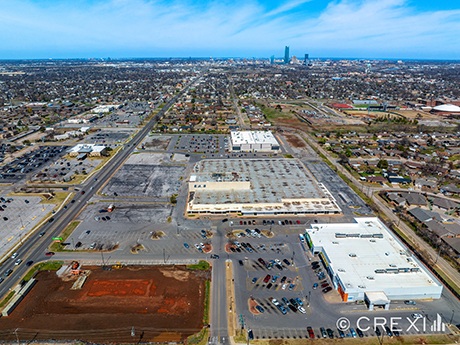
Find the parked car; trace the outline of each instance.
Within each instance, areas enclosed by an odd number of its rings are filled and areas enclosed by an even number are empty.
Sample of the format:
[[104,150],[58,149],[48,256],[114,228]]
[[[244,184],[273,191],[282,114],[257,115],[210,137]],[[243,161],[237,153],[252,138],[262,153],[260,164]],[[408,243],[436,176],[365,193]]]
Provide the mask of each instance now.
[[260,306],[258,305],[254,308],[257,308],[255,309],[261,313],[264,313],[264,309]]
[[310,338],[313,339],[315,338],[315,335],[313,330],[312,327],[307,327],[307,330]]
[[324,338],[327,338],[327,334],[325,329],[326,328],[322,327],[320,329],[321,336]]

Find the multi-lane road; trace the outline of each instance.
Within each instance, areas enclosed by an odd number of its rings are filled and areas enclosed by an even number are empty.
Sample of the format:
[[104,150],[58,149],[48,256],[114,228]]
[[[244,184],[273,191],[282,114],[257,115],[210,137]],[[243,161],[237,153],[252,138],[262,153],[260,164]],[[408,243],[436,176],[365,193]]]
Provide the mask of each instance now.
[[[93,196],[105,183],[123,164],[134,150],[144,139],[157,121],[190,86],[200,79],[196,79],[183,88],[181,92],[170,99],[167,103],[133,138],[130,142],[126,143],[122,149],[96,174],[83,185],[81,187],[81,191],[85,191],[84,195],[79,192],[74,198],[75,202],[69,204],[67,209],[62,209],[55,214],[52,218],[37,231],[17,250],[18,256],[14,259],[6,259],[1,266],[0,273],[5,280],[0,286],[0,296],[3,296],[16,285],[22,276],[26,273],[29,268],[24,264],[29,261],[38,262],[50,257],[44,256],[48,248],[52,242],[52,238],[58,236],[63,229],[78,215]],[[15,270],[7,277],[4,276],[4,272],[10,269]],[[17,259],[21,259],[24,261],[18,266],[14,265]],[[39,232],[46,232],[44,236],[40,237]]]

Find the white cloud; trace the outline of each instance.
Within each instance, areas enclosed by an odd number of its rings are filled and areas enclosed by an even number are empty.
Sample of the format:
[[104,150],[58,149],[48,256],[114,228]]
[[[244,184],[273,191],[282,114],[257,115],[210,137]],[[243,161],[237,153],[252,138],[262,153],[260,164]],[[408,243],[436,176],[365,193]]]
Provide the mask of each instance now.
[[303,53],[306,46],[312,56],[345,56],[458,58],[457,53],[460,40],[460,10],[418,12],[402,0],[389,0],[345,1],[331,2],[318,17],[300,19],[295,9],[309,0],[294,0],[286,2],[267,12],[262,4],[254,0],[229,3],[216,1],[203,4],[184,3],[178,0],[167,3],[145,0],[103,0],[81,8],[78,2],[58,2],[46,8],[25,0],[11,0],[4,2],[0,1],[0,39],[4,52],[45,52],[52,56],[54,51],[71,56],[77,52],[88,52],[104,54],[115,52],[120,56],[166,56],[177,55],[188,56],[190,51],[193,56],[222,55],[255,56],[277,54],[282,55],[284,45],[291,45],[291,53]]

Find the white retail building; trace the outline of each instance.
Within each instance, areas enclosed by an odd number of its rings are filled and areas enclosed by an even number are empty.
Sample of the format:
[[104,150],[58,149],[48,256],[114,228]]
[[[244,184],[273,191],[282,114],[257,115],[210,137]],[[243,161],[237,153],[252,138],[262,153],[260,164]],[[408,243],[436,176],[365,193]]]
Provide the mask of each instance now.
[[388,309],[391,300],[418,299],[440,299],[443,286],[435,277],[393,234],[377,217],[364,217],[362,218],[355,218],[353,223],[341,223],[315,224],[305,231],[306,241],[311,251],[318,254],[334,286],[340,294],[343,301],[365,300],[371,309],[376,305],[380,305]]
[[231,150],[234,152],[267,152],[278,151],[280,148],[278,142],[272,133],[268,131],[232,131],[231,134]]

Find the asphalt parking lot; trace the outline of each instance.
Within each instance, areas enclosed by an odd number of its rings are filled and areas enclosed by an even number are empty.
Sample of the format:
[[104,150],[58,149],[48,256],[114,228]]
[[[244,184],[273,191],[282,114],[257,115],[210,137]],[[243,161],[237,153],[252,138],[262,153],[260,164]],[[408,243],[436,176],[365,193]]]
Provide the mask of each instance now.
[[[364,316],[371,320],[375,317],[381,317],[389,323],[392,317],[397,320],[401,335],[410,334],[414,335],[431,333],[429,326],[423,331],[421,322],[418,323],[418,329],[410,328],[413,321],[412,313],[420,313],[431,326],[439,312],[444,322],[449,322],[449,318],[452,313],[449,305],[452,301],[450,294],[436,301],[418,301],[416,306],[405,305],[403,301],[392,301],[389,312],[379,309],[371,312],[363,305],[354,302],[342,303],[338,292],[334,289],[324,294],[322,284],[332,285],[328,276],[320,277],[321,271],[326,271],[318,258],[303,250],[297,234],[281,235],[277,229],[283,227],[274,227],[275,236],[270,239],[245,237],[237,240],[252,244],[253,252],[243,250],[239,253],[232,253],[227,256],[233,260],[233,266],[237,314],[242,315],[245,329],[253,329],[254,339],[305,339],[310,337],[306,328],[311,326],[316,338],[321,338],[320,327],[331,328],[335,338],[340,336],[336,325],[338,318],[345,317],[350,321],[351,328],[344,331],[344,337],[353,337],[351,330],[359,318]],[[305,313],[291,310],[282,300],[284,296],[288,301],[297,298],[302,302]],[[248,304],[251,298],[265,310],[257,315],[250,312]],[[261,257],[267,264],[271,260],[280,260],[282,270],[274,265],[271,269],[257,260]],[[286,316],[270,301],[271,296],[283,304],[287,311]],[[375,337],[372,326],[367,331],[363,331],[362,337]],[[313,270],[310,265],[317,260],[320,269]],[[291,281],[287,286],[280,282],[283,277]],[[270,275],[269,281],[263,282],[266,275]],[[236,319],[240,328],[241,316]],[[368,326],[365,319],[361,325]],[[381,327],[382,334],[387,332]],[[292,265],[285,264],[285,259]],[[290,291],[290,284],[295,284]],[[279,247],[284,249],[278,252]],[[316,282],[319,286],[314,288]],[[274,275],[276,280],[272,281]]]
[[55,204],[40,204],[43,198],[35,196],[12,196],[1,195],[5,200],[9,200],[9,202],[0,200],[0,206],[3,211],[0,211],[0,257],[6,253],[37,224],[43,220],[46,215],[50,213],[55,206]]
[[363,215],[373,215],[373,213],[369,206],[324,162],[318,161],[302,161],[317,180],[318,182],[323,183],[335,198],[338,204],[341,208],[344,215],[353,215],[355,211]]
[[229,147],[229,136],[225,135],[178,135],[173,138],[174,145],[173,150],[177,150],[182,151],[193,153],[212,154],[224,154],[228,151]]
[[75,158],[68,157],[66,158],[61,158],[48,164],[45,168],[31,178],[32,181],[47,182],[51,181],[54,182],[71,182],[73,177],[80,175],[86,175],[92,172],[100,163],[103,159],[93,159],[78,160]]
[[66,154],[68,147],[64,146],[40,146],[32,151],[24,154],[10,162],[4,165],[0,169],[0,178],[3,183],[16,183],[21,180],[31,176],[37,173],[39,169],[48,164],[57,160]]
[[172,209],[171,205],[150,203],[136,204],[119,202],[115,201],[112,205],[116,206],[112,212],[105,212],[111,204],[102,202],[87,205],[83,212],[79,215],[78,219],[81,223],[67,240],[67,249],[85,249],[89,249],[93,243],[97,243],[95,247],[90,249],[102,249],[107,250],[118,244],[121,247],[130,246],[134,243],[147,242],[153,242],[150,238],[150,231],[161,231],[168,227],[167,219],[171,214]]
[[167,150],[173,138],[176,140],[174,136],[164,135],[155,135],[149,134],[143,141],[140,145],[143,149],[150,150]]
[[92,132],[85,136],[84,143],[107,145],[116,144],[120,144],[125,142],[128,138],[136,132],[136,130],[128,129],[118,129],[114,130],[110,129],[100,129],[96,132]]
[[91,126],[98,127],[113,127],[117,128],[136,127],[141,123],[142,119],[140,116],[144,116],[146,115],[128,114],[119,110],[118,110],[113,113],[105,116],[93,122]]
[[185,166],[179,165],[138,165],[125,164],[116,173],[103,189],[102,193],[109,196],[127,196],[140,197],[169,198],[174,194],[178,194],[183,180],[179,179],[185,175]]

